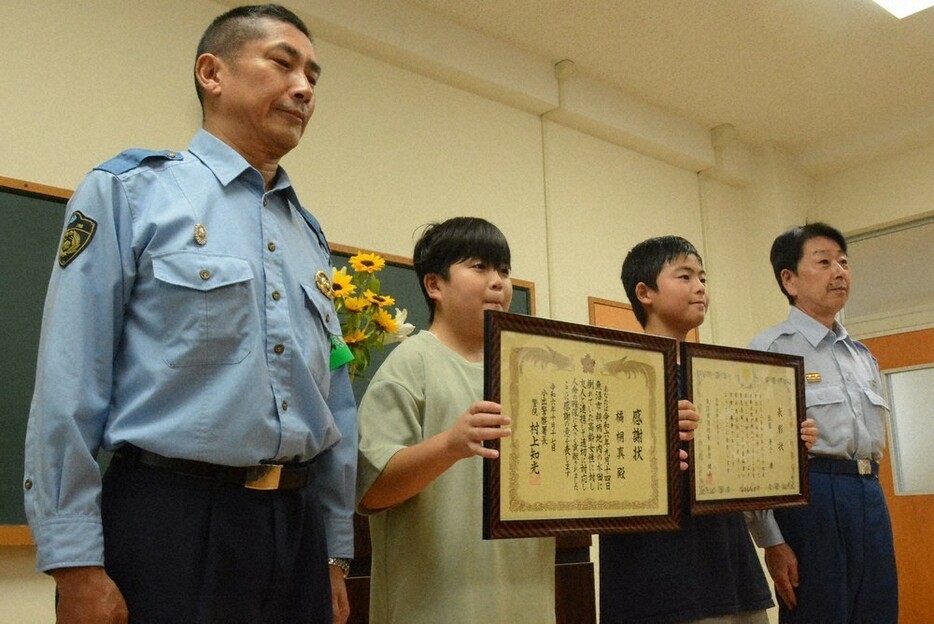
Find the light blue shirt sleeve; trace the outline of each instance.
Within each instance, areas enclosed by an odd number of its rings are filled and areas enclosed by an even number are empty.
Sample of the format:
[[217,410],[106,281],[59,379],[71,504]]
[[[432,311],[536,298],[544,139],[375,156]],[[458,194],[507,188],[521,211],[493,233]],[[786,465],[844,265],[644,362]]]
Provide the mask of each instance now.
[[[328,528],[328,552],[330,557],[352,558],[354,553],[353,530],[353,514],[348,511],[347,493],[355,491],[357,458],[357,409],[346,364],[332,373],[331,392],[328,404],[342,436],[342,442],[333,446],[322,454],[316,465],[316,478]],[[352,510],[353,501],[352,497],[350,502]]]
[[113,359],[121,336],[125,305],[135,277],[131,245],[131,231],[124,193],[114,177],[99,171],[91,173],[70,200],[65,230],[76,214],[91,218],[97,224],[84,249],[65,267],[55,262],[44,308],[35,386],[26,438],[25,477],[25,509],[38,548],[37,565],[40,570],[64,566],[103,565],[103,535],[100,517],[100,472],[95,459],[111,408],[113,376]]

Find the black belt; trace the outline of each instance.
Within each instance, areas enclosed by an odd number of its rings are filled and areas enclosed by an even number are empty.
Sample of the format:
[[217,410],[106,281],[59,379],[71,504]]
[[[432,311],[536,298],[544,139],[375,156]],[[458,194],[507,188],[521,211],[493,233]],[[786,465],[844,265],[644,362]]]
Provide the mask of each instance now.
[[200,461],[165,457],[139,448],[130,444],[125,444],[114,455],[121,460],[181,475],[229,483],[256,490],[292,490],[304,487],[309,481],[312,461],[282,464],[270,463],[239,467],[218,465]]
[[850,460],[820,457],[810,457],[808,461],[809,470],[814,472],[834,474],[853,475],[857,475],[866,477],[873,476],[878,477],[879,471],[879,463],[875,461],[867,459]]

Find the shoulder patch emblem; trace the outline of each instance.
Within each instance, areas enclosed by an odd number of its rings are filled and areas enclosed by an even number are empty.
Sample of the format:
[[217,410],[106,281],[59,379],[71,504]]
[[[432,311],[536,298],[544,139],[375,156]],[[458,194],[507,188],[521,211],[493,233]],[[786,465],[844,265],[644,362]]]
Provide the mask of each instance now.
[[96,230],[97,223],[76,210],[71,216],[67,228],[64,233],[59,252],[59,265],[63,268],[72,262],[89,244]]

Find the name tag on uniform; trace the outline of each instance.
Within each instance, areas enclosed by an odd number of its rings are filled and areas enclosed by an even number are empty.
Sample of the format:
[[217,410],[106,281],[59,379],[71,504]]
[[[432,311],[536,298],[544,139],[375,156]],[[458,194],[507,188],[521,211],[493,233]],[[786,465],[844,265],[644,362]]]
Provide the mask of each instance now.
[[822,379],[820,373],[816,372],[809,372],[805,374],[805,379],[807,383],[820,383]]

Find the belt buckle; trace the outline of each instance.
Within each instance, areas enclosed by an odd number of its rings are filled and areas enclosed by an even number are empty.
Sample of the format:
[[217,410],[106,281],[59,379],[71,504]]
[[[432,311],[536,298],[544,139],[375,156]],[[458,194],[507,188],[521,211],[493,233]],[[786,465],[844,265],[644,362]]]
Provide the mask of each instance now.
[[872,467],[871,460],[867,459],[856,459],[858,474],[862,476],[872,476]]
[[248,489],[259,490],[277,490],[279,487],[283,464],[263,464],[258,466],[253,467],[251,471],[251,477],[245,482],[244,487]]

